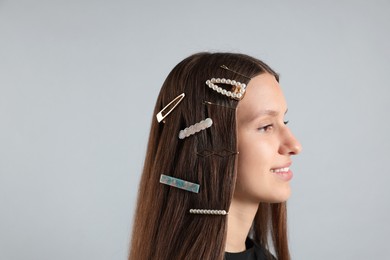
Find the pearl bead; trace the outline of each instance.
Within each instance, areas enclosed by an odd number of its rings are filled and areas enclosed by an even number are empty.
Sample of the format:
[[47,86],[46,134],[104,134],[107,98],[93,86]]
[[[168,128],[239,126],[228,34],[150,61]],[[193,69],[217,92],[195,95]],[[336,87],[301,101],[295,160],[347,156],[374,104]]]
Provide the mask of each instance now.
[[[235,81],[237,80],[232,80],[224,78],[214,78],[207,80],[206,83],[209,87],[218,93],[219,93],[228,97],[229,97],[240,100],[243,96],[245,92],[246,84]],[[231,91],[226,90],[215,84],[213,83],[219,83],[233,85],[231,86],[236,86],[235,90],[235,94]]]

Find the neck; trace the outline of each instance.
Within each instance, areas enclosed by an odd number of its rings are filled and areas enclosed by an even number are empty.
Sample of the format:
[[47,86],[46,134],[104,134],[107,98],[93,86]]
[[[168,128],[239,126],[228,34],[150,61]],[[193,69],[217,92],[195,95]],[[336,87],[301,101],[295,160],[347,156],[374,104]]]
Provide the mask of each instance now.
[[258,208],[258,204],[254,203],[243,202],[238,199],[233,198],[229,210],[228,219],[227,236],[226,247],[225,251],[234,253],[235,252],[241,252],[246,250],[245,242],[248,235]]

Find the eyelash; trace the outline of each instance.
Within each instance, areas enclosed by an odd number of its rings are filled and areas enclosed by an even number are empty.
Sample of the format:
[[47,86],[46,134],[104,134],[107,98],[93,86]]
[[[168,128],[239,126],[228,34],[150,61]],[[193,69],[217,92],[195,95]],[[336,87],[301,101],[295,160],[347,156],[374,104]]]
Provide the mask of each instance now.
[[267,132],[269,129],[273,127],[273,124],[268,124],[270,125],[267,125],[263,127],[258,128],[259,131],[262,132]]
[[[269,129],[271,128],[271,129],[273,128],[273,124],[268,124],[270,125],[267,125],[263,127],[258,128],[259,131],[265,132]],[[286,125],[290,122],[288,121],[285,121],[283,122],[285,126]]]

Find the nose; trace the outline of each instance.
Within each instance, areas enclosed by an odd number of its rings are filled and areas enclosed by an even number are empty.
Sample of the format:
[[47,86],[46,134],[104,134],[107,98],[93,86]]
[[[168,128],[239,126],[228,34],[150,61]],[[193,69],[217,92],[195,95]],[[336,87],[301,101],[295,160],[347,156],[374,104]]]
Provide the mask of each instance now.
[[286,128],[281,137],[281,142],[279,152],[280,154],[289,155],[295,155],[299,154],[302,150],[302,147],[300,143],[296,138],[291,131],[291,130],[286,127]]

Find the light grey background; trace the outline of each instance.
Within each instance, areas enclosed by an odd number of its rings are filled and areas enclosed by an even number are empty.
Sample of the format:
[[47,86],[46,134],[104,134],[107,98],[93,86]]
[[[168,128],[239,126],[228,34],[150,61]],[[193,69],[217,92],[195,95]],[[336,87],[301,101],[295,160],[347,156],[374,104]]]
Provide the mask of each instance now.
[[190,1],[43,1],[2,1],[0,5],[0,260],[29,259],[126,259],[138,183],[142,167],[154,103],[163,81],[175,64],[192,53],[205,50],[242,52],[261,58],[281,73],[281,83],[288,101],[290,125],[304,147],[303,153],[294,159],[293,197],[289,200],[289,235],[293,259],[387,259],[390,210],[389,133],[389,89],[390,53],[389,49],[390,1]]

